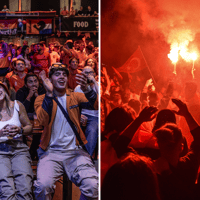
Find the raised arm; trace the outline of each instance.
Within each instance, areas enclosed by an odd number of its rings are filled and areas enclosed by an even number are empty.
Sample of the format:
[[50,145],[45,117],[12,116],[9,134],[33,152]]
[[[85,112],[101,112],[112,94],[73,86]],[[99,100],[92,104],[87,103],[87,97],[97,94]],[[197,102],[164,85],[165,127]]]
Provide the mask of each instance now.
[[123,154],[128,146],[137,130],[143,122],[145,122],[150,121],[154,119],[156,115],[157,109],[156,107],[145,107],[141,112],[138,117],[125,128],[120,134],[113,144],[113,146],[119,158],[122,154]]
[[199,127],[199,125],[193,117],[189,111],[186,104],[180,100],[178,99],[172,99],[172,101],[179,109],[178,111],[174,111],[177,115],[181,115],[181,116],[185,117],[187,123],[190,129],[190,131],[194,130],[195,128]]

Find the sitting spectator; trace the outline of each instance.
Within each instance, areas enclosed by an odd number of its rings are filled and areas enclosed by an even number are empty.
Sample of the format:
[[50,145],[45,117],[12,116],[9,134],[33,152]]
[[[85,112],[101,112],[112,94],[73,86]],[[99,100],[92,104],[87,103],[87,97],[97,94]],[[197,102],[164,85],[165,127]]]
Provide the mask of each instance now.
[[[39,83],[39,79],[38,79],[37,75],[36,75],[32,73],[28,73],[24,79],[24,86],[17,91],[16,98],[18,100],[23,104],[25,108],[27,113],[30,120],[34,120],[35,111],[34,107],[34,103],[37,96],[40,95],[45,94],[46,91],[45,90]],[[33,137],[30,149],[31,158],[32,160],[37,159],[38,159],[37,154],[37,150],[39,146],[40,140],[40,135],[33,135]],[[25,140],[26,142],[26,138],[24,138]]]
[[28,151],[28,146],[22,142],[22,136],[30,134],[32,131],[32,126],[29,120],[26,112],[23,105],[17,101],[11,101],[9,97],[9,93],[7,87],[2,83],[0,83],[0,111],[1,109],[0,118],[0,161],[1,159],[0,166],[1,171],[0,176],[0,199],[4,200],[13,199],[33,199],[32,192],[32,184],[33,172],[32,172],[30,155]]
[[135,152],[130,152],[125,155],[115,164],[109,169],[106,175],[102,185],[102,193],[101,198],[104,200],[109,200],[113,199],[118,200],[126,200],[130,199],[139,200],[160,200],[158,182],[156,175],[151,166],[152,164],[150,159],[144,156],[140,156]]
[[18,58],[20,59],[16,59],[18,60],[13,63],[16,64],[16,68],[17,74],[14,74],[9,78],[10,84],[15,90],[17,93],[18,89],[19,89],[24,86],[24,79],[26,75],[25,68],[25,60],[21,58]]
[[39,80],[36,74],[31,73],[27,73],[24,79],[24,86],[19,89],[16,94],[16,99],[20,101],[24,106],[26,110],[27,113],[34,114],[35,110],[34,109],[34,103],[37,96],[45,93],[45,91],[43,87],[39,84]]
[[[86,109],[83,107],[81,114],[87,117],[87,121],[85,129],[85,135],[88,142],[85,146],[89,154],[92,156],[94,152],[98,139],[98,110],[90,110]],[[99,90],[98,85],[95,79],[95,74],[93,68],[87,66],[83,68],[83,73],[85,73],[87,77],[87,81],[89,86],[98,94],[99,94]],[[74,92],[78,92],[85,93],[81,90],[81,86],[79,85],[75,88]],[[82,117],[83,119],[83,116]]]
[[78,74],[82,72],[79,70],[78,69],[79,60],[76,58],[72,58],[69,62],[70,66],[69,64],[69,73],[68,84],[68,88],[72,89],[73,91],[75,88],[78,84],[77,85],[76,74]]

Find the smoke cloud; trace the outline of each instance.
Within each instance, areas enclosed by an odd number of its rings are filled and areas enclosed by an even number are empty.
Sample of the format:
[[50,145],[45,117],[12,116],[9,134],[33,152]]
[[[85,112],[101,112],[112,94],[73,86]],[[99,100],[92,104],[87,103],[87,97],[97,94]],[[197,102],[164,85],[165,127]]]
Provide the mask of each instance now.
[[168,57],[171,49],[178,46],[187,50],[184,51],[196,51],[200,57],[199,51],[200,47],[200,28],[199,24],[200,20],[200,5],[198,1],[174,0],[129,0],[131,1],[112,0],[108,1],[102,0],[101,9],[102,13],[101,22],[101,42],[102,62],[110,66],[121,67],[137,48],[138,45],[140,45],[149,66],[155,76],[162,77],[162,79],[168,74],[173,72],[173,66]]

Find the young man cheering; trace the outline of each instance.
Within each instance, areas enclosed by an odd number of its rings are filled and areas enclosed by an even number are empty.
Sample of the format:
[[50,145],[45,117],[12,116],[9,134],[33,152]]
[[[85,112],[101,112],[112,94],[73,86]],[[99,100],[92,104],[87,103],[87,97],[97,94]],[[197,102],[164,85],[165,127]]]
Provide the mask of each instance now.
[[77,81],[84,93],[75,93],[68,89],[67,88],[67,84],[69,73],[68,68],[60,63],[52,65],[49,71],[49,78],[47,78],[45,73],[43,70],[40,74],[44,86],[46,90],[46,95],[37,96],[35,103],[35,110],[40,124],[44,126],[44,131],[41,137],[40,149],[38,150],[39,160],[37,172],[37,180],[34,184],[35,189],[34,193],[37,200],[46,200],[52,199],[52,194],[54,193],[55,183],[65,172],[69,179],[80,188],[82,195],[81,199],[98,199],[98,174],[96,171],[89,154],[82,149],[76,136],[68,121],[63,114],[60,108],[55,101],[54,96],[58,100],[68,114],[76,129],[83,143],[87,143],[85,136],[80,127],[80,108],[84,106],[93,109],[98,108],[97,94],[87,86],[87,76],[83,73],[77,75]]

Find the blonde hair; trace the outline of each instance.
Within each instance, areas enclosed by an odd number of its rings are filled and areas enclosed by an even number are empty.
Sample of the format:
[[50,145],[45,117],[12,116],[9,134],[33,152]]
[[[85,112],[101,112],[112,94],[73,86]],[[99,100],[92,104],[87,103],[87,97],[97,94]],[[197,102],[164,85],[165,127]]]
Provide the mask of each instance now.
[[[6,106],[6,110],[9,116],[11,116],[11,114],[10,101],[11,101],[9,96],[5,89],[3,88],[5,92],[5,96]],[[0,111],[0,121],[2,120],[2,115]],[[1,112],[2,109],[0,109]]]

